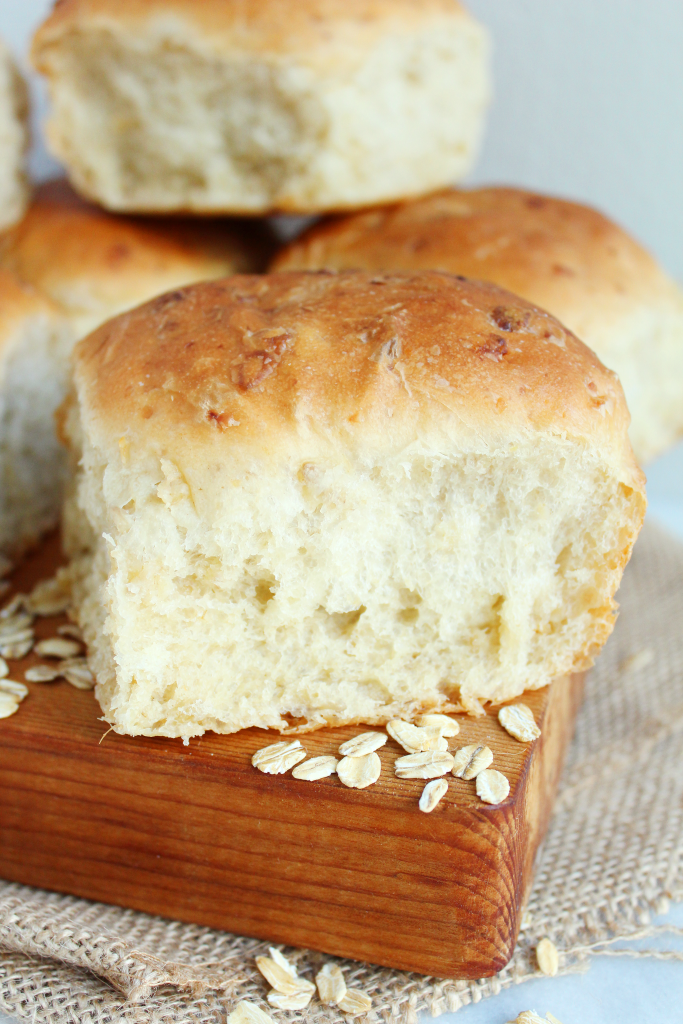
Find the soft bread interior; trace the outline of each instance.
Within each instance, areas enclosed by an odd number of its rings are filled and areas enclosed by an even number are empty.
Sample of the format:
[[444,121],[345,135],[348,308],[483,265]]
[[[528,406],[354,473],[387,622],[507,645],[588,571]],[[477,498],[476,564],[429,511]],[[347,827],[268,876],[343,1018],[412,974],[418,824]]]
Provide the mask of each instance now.
[[464,176],[475,157],[488,91],[484,30],[464,15],[434,23],[419,31],[400,33],[388,31],[370,47],[347,47],[343,57],[285,53],[248,53],[236,48],[217,51],[181,22],[161,18],[135,33],[124,25],[65,31],[54,45],[43,44],[37,56],[50,78],[55,113],[49,133],[54,147],[67,164],[78,187],[114,210],[228,210],[253,213],[271,209],[312,210],[356,205],[422,192]]
[[56,436],[55,413],[65,395],[69,354],[74,338],[68,324],[47,312],[36,312],[17,321],[9,337],[5,338],[0,361],[0,550],[15,555],[37,540],[41,533],[57,524],[66,469],[65,453]]
[[631,415],[629,434],[637,459],[643,465],[653,460],[683,437],[683,292],[673,281],[667,281],[663,274],[659,294],[653,294],[651,301],[635,300],[632,308],[615,322],[595,322],[581,332],[582,323],[576,324],[566,316],[566,323],[593,348],[605,364],[617,372],[625,393]]
[[84,440],[75,405],[69,416],[71,440],[83,460],[67,517],[74,567],[77,603],[99,683],[97,693],[107,720],[123,733],[190,737],[209,729],[224,733],[255,725],[282,729],[354,721],[377,723],[422,709],[459,704],[475,711],[478,700],[502,701],[587,665],[612,628],[614,590],[643,509],[598,451],[559,433],[517,441],[504,447],[470,446],[447,454],[423,444],[373,459],[350,452],[275,465],[253,463],[239,474],[233,465],[179,466],[170,459],[148,457],[130,465],[124,441],[119,464],[106,463],[100,451]]

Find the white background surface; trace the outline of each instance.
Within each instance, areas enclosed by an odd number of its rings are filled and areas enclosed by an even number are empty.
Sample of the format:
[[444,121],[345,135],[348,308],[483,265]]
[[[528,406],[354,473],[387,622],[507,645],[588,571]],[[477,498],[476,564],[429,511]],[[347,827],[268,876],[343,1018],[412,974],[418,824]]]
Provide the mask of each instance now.
[[649,246],[673,274],[683,281],[683,2],[679,0],[465,0],[466,5],[491,29],[494,37],[494,68],[496,95],[482,156],[473,179],[477,182],[503,182],[527,186],[598,205]]
[[[469,0],[469,7],[491,28],[495,46],[496,97],[481,160],[472,181],[519,184],[594,203],[629,228],[657,254],[670,271],[683,281],[683,0]],[[588,974],[531,982],[439,1020],[446,1024],[503,1024],[525,1009],[551,1012],[565,1024],[675,1024],[683,1021],[683,963],[669,961],[612,959],[596,957]],[[683,537],[683,444],[648,468],[649,512]],[[23,60],[30,32],[50,6],[49,0],[0,0],[0,32]],[[41,178],[57,170],[39,143],[32,157],[32,168]],[[683,927],[683,907],[679,906],[665,920]],[[675,940],[647,940],[647,947],[676,948]],[[42,90],[36,82],[34,89],[39,111],[43,109]]]

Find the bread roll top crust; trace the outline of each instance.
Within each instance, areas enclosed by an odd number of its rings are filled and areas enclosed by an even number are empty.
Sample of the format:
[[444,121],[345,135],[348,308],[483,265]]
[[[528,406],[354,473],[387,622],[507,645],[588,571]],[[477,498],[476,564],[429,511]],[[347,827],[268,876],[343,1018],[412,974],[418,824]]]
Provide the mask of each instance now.
[[468,190],[447,189],[416,200],[325,220],[280,252],[273,263],[273,270],[336,268],[407,270],[436,269],[492,281],[548,309],[578,332],[584,322],[588,330],[598,319],[613,320],[622,315],[625,307],[635,308],[641,303],[669,299],[676,288],[651,255],[624,230],[597,210],[584,205],[515,188],[493,187]]
[[168,445],[235,452],[243,449],[266,459],[285,453],[346,446],[353,450],[394,451],[414,441],[481,451],[527,439],[540,432],[562,434],[599,450],[629,484],[643,488],[627,438],[628,414],[619,382],[591,351],[547,313],[495,286],[438,272],[371,274],[351,271],[238,276],[175,290],[103,325],[76,348],[76,378],[86,427],[97,445],[117,444],[121,434],[138,438],[143,449],[163,450]]
[[221,276],[230,271],[251,271],[261,269],[272,249],[272,237],[255,222],[247,221],[141,217],[114,215],[80,198],[64,179],[41,184],[23,220],[0,238],[0,264],[72,312],[82,307],[84,313],[110,315],[168,288],[174,283]]
[[371,45],[386,31],[413,31],[438,19],[473,19],[457,0],[294,0],[288,3],[281,0],[61,0],[34,37],[33,58],[41,71],[41,50],[63,32],[92,26],[137,29],[157,19],[168,21],[180,18],[218,50],[239,48],[254,53],[290,54],[297,53],[314,58],[317,50],[329,51],[345,47],[350,43]]

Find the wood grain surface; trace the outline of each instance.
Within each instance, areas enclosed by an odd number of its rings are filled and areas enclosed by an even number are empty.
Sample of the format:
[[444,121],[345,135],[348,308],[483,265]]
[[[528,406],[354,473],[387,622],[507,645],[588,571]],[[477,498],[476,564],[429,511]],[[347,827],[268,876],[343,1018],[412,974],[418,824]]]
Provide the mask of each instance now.
[[[485,806],[476,796],[474,783],[448,778],[449,792],[429,816],[417,810],[424,781],[396,779],[393,760],[404,752],[391,739],[379,752],[383,769],[378,783],[366,790],[346,789],[335,775],[314,783],[260,773],[251,766],[251,755],[279,735],[254,728],[228,737],[209,733],[185,746],[181,740],[133,738],[109,732],[93,694],[76,690],[67,683],[29,684],[30,693],[15,716],[0,721],[0,875],[6,879],[301,947],[443,977],[476,978],[500,971],[512,954],[531,881],[535,853],[545,832],[561,767],[581,697],[582,677],[573,677],[524,696],[543,732],[536,744],[520,744],[501,729],[493,711],[478,719],[458,715],[462,732],[450,740],[451,748],[484,741],[494,750],[494,766],[508,777],[512,791],[502,806]],[[13,582],[24,591],[59,563],[58,539],[53,536],[17,569]],[[365,730],[357,726],[309,732],[301,740],[309,755],[335,753],[341,741]],[[36,620],[37,636],[52,636],[61,618]],[[24,669],[38,660],[33,654],[10,665],[12,678],[23,680]]]

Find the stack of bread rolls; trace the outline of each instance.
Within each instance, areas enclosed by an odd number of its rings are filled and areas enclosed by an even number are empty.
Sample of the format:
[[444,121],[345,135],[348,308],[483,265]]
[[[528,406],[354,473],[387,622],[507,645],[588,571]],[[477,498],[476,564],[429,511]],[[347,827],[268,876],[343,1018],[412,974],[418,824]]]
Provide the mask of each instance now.
[[[380,723],[434,709],[476,712],[589,665],[613,628],[617,587],[644,517],[644,477],[637,463],[653,457],[683,433],[683,300],[677,287],[635,242],[594,210],[513,189],[456,190],[476,157],[489,95],[488,41],[482,27],[453,0],[61,0],[33,40],[33,63],[47,78],[53,107],[47,134],[71,181],[41,187],[24,217],[0,237],[0,288],[16,296],[17,315],[0,324],[1,473],[29,481],[0,495],[0,546],[17,553],[57,520],[66,480],[63,526],[77,620],[84,630],[104,717],[120,733],[190,737],[208,730],[227,733],[255,725],[289,732],[351,722]],[[278,254],[266,217],[277,212],[329,215]],[[37,432],[28,411],[37,398],[46,413]],[[50,419],[64,393],[58,442]]]

